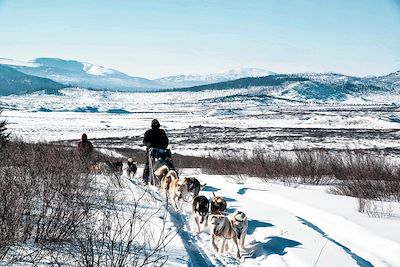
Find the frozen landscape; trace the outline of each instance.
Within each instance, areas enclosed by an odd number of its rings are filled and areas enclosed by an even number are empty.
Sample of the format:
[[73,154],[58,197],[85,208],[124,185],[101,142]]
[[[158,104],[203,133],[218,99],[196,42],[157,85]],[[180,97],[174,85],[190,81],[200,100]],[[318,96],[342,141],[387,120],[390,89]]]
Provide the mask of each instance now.
[[[266,183],[254,178],[248,178],[244,184],[238,184],[230,177],[225,176],[205,175],[195,169],[185,169],[181,175],[194,175],[208,185],[199,193],[211,198],[213,192],[224,197],[228,203],[228,213],[232,214],[236,210],[244,211],[250,220],[244,249],[240,261],[234,258],[234,251],[231,246],[230,254],[218,255],[210,244],[209,228],[203,228],[199,235],[192,217],[190,202],[183,205],[183,212],[178,212],[169,206],[166,221],[174,230],[179,229],[178,234],[166,248],[171,250],[166,266],[400,266],[400,259],[397,255],[400,251],[400,236],[397,230],[400,220],[400,203],[374,202],[376,216],[357,213],[357,198],[328,194],[325,186],[310,186],[288,187],[274,182]],[[142,190],[138,180],[131,181],[123,176],[125,195],[138,194]],[[165,201],[161,192],[147,191],[155,200],[155,206],[160,205]]]
[[74,0],[62,1],[0,0],[0,266],[143,267],[265,266],[270,267],[400,267],[400,0],[363,1],[232,1],[228,0],[208,1],[86,1]]
[[[60,141],[69,145],[75,145],[81,133],[86,132],[95,145],[111,151],[115,148],[142,148],[142,136],[153,118],[158,118],[170,137],[172,151],[186,155],[218,155],[222,151],[249,152],[261,147],[272,153],[289,151],[296,149],[360,150],[380,157],[387,157],[397,160],[399,153],[400,117],[399,94],[387,92],[362,96],[352,95],[341,101],[334,100],[322,101],[302,98],[294,91],[282,95],[282,88],[267,89],[263,87],[237,89],[186,91],[149,92],[134,93],[101,91],[73,88],[62,89],[59,94],[35,93],[0,97],[5,116],[12,134],[30,142],[43,141]],[[185,204],[182,214],[169,207],[166,215],[160,214],[160,219],[155,218],[154,225],[162,224],[164,218],[167,228],[177,234],[166,247],[166,266],[400,266],[400,237],[398,230],[400,223],[400,206],[399,202],[369,201],[369,214],[358,212],[360,202],[357,198],[330,194],[328,186],[287,186],[275,181],[267,182],[250,177],[241,184],[229,176],[206,175],[197,169],[183,169],[181,176],[194,176],[208,184],[200,194],[210,197],[213,192],[226,198],[230,215],[236,210],[244,211],[249,219],[249,229],[242,258],[237,260],[231,255],[218,255],[211,246],[208,229],[197,235],[191,216],[191,204]],[[140,169],[133,183],[123,176],[124,185],[122,191],[129,204],[131,194],[139,195],[144,191],[154,198],[149,212],[161,207],[165,201],[159,192],[139,187]]]
[[238,151],[265,148],[269,151],[283,151],[298,148],[327,148],[335,150],[359,149],[371,152],[395,155],[399,153],[400,115],[400,94],[394,93],[371,94],[362,97],[349,96],[345,101],[317,101],[310,99],[300,101],[298,95],[282,97],[281,90],[268,90],[262,87],[255,88],[218,90],[157,92],[151,93],[133,93],[98,91],[92,91],[84,89],[63,89],[58,96],[40,93],[0,97],[5,116],[13,133],[29,141],[45,140],[50,141],[69,140],[76,142],[82,132],[88,133],[90,139],[95,139],[99,144],[110,145],[117,147],[142,148],[142,136],[153,118],[158,118],[170,137],[173,151],[185,154],[206,154],[225,150]]

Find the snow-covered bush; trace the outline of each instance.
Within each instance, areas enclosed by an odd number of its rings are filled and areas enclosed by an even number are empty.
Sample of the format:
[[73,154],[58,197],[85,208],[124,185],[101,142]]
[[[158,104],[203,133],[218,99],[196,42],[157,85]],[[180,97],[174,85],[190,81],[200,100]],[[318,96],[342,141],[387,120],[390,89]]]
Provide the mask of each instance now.
[[139,200],[130,204],[129,208],[122,209],[120,203],[126,203],[117,193],[108,177],[103,175],[94,175],[90,173],[90,162],[82,161],[75,151],[61,146],[42,143],[32,144],[21,142],[10,142],[3,151],[4,155],[0,162],[0,261],[9,264],[37,265],[46,262],[52,265],[85,266],[141,266],[153,263],[161,267],[165,261],[165,255],[160,253],[167,243],[166,237],[153,236],[159,239],[159,243],[151,242],[152,231],[146,224],[154,214],[152,213],[146,217],[137,210]]

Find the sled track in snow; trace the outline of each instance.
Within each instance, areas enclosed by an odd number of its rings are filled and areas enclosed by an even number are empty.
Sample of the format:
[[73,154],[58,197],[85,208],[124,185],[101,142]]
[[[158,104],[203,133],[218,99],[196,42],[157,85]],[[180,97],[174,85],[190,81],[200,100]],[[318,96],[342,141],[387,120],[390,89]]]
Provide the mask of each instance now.
[[[172,207],[168,206],[167,210],[172,222],[175,226],[177,230],[177,233],[181,239],[184,246],[190,258],[188,266],[192,267],[209,266],[223,266],[225,265],[217,260],[217,265],[211,262],[209,258],[203,250],[196,243],[196,241],[193,235],[188,229],[188,224],[183,215],[182,215],[175,211]],[[159,193],[155,191],[150,188],[146,188],[142,187],[145,192],[149,194],[156,200],[165,203],[165,199]],[[139,186],[138,184],[131,180],[124,177],[122,178],[125,179],[135,186]]]
[[[331,259],[331,255],[338,256],[340,260],[352,266],[361,266],[365,267],[378,266],[399,266],[400,261],[397,256],[400,251],[399,244],[376,235],[356,224],[340,216],[294,200],[283,195],[268,191],[236,184],[227,187],[225,181],[212,180],[204,192],[220,191],[219,193],[225,196],[232,210],[239,208],[244,209],[249,217],[249,227],[247,248],[242,255],[243,262],[217,253],[209,246],[209,233],[203,230],[200,234],[195,233],[191,221],[191,215],[188,206],[184,205],[183,212],[176,211],[171,205],[167,207],[171,222],[176,228],[184,249],[189,257],[188,266],[239,266],[243,264],[247,266],[261,266],[265,263],[275,266],[312,266],[316,264],[323,266],[335,259]],[[142,189],[152,196],[155,200],[165,205],[165,196],[159,193],[151,187],[142,187]],[[271,218],[259,216],[261,211],[276,216]],[[295,251],[296,246],[310,252]],[[138,186],[135,182],[131,181],[133,185]],[[263,207],[261,210],[253,207]],[[254,234],[256,228],[259,234]]]

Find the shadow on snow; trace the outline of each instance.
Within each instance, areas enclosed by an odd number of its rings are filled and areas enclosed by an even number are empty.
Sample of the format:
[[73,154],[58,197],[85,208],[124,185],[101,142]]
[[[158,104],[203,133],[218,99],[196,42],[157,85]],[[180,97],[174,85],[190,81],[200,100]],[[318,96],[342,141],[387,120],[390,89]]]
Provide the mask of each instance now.
[[270,255],[276,254],[282,256],[286,254],[287,253],[286,248],[290,248],[297,247],[303,244],[294,240],[292,240],[276,236],[272,236],[265,239],[265,240],[269,239],[265,242],[256,242],[252,247],[252,251],[248,257],[251,258],[255,258],[263,256],[267,257]]
[[373,267],[373,266],[370,262],[359,256],[353,252],[347,247],[330,237],[322,230],[317,226],[310,222],[302,218],[297,216],[298,219],[305,225],[316,231],[329,241],[340,247],[356,261],[359,266],[366,267]]
[[216,192],[220,190],[221,189],[216,188],[212,186],[206,185],[202,191],[207,192]]
[[262,221],[256,220],[248,219],[248,229],[247,234],[251,235],[252,234],[255,232],[256,228],[273,227],[274,225],[270,223]]

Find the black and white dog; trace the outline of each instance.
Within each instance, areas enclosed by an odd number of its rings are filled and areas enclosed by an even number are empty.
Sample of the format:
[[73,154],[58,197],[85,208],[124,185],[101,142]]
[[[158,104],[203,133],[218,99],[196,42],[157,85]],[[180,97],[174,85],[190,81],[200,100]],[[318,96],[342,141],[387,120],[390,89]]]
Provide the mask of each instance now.
[[204,224],[202,223],[205,222],[204,225],[206,228],[208,223],[209,207],[209,202],[208,198],[202,195],[201,195],[194,197],[192,205],[193,209],[193,216],[198,228],[198,233],[200,233],[200,224]]
[[135,175],[137,171],[137,164],[132,158],[128,158],[127,165],[126,169],[127,175],[130,179],[134,179],[133,178]]

